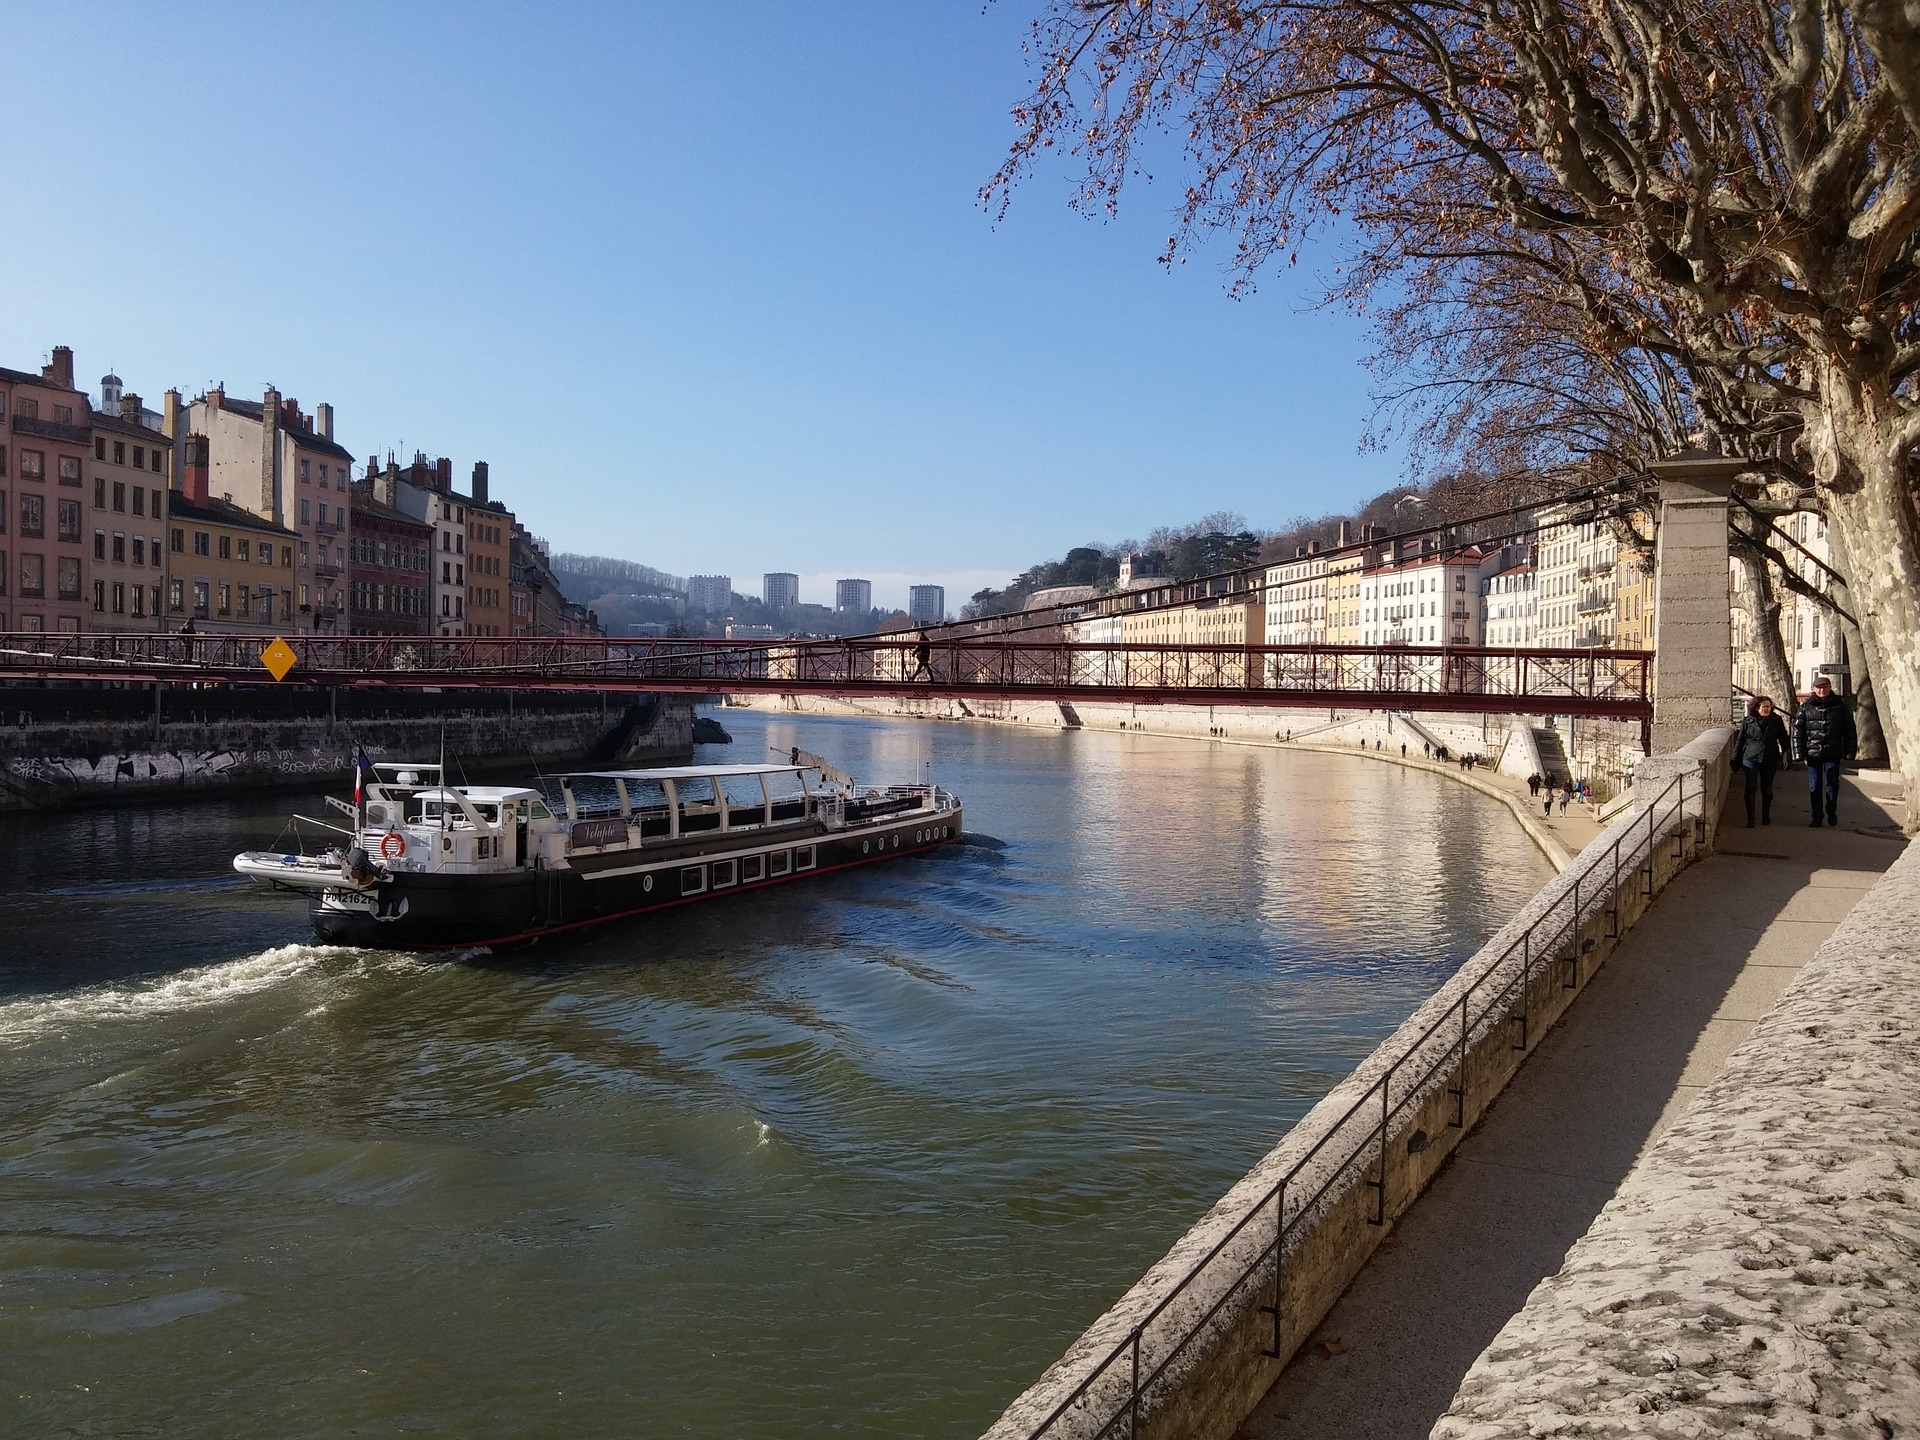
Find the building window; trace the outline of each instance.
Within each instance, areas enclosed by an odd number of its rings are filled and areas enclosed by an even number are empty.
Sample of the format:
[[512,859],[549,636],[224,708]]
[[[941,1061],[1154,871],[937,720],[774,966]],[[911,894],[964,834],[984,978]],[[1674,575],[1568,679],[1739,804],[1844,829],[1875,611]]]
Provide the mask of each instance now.
[[238,590],[238,613],[241,618],[251,618],[251,590],[243,583]]
[[106,532],[96,530],[94,537],[94,559],[103,561],[106,559]]
[[73,409],[69,406],[57,406],[54,409],[55,422],[64,425],[73,425]]
[[117,563],[125,563],[127,558],[126,549],[126,536],[122,533],[116,532],[113,537],[112,546],[112,558]]
[[193,534],[193,553],[197,556],[209,556],[211,552],[211,537],[209,532],[196,530]]
[[223,581],[219,583],[218,600],[218,614],[225,616],[230,615],[232,610],[231,597],[232,588],[231,582]]
[[106,441],[104,437],[95,437],[94,443],[96,460],[104,461],[106,457]]
[[44,558],[36,554],[22,554],[18,562],[19,573],[18,594],[24,598],[44,598]]
[[94,509],[106,509],[106,480],[102,477],[96,477],[94,488]]
[[236,541],[237,550],[236,557],[240,562],[248,562],[250,558],[250,541],[243,537]]
[[303,482],[311,482],[311,462],[309,458],[302,456],[299,461],[299,479]]
[[136,566],[141,566],[145,564],[145,542],[143,537],[137,535],[132,538],[132,563]]
[[293,568],[294,560],[294,552],[291,544],[282,544],[281,549],[281,564],[283,568]]
[[272,566],[274,550],[272,542],[262,541],[259,546],[258,557],[259,563],[263,565]]
[[182,578],[176,577],[169,581],[169,601],[171,610],[175,613],[181,613],[184,609],[184,582]]
[[20,454],[22,479],[44,480],[44,453],[38,450],[23,449]]
[[82,464],[80,458],[73,456],[60,456],[58,460],[59,484],[77,487],[83,483]]
[[144,469],[146,452],[144,447],[136,445],[133,449],[133,469]]
[[221,535],[218,539],[218,555],[223,560],[229,560],[233,559],[232,550],[232,538],[227,535]]
[[20,498],[21,503],[20,518],[20,534],[26,538],[40,538],[44,536],[44,498],[38,495],[24,494]]
[[299,522],[304,526],[311,523],[311,502],[307,497],[301,497],[299,504]]
[[81,560],[77,557],[64,556],[57,559],[58,599],[76,601],[81,598],[82,590]]
[[195,578],[193,582],[193,606],[192,613],[195,618],[209,618],[210,590],[210,582],[204,578]]
[[131,586],[131,613],[135,618],[145,617],[145,586],[138,584]]
[[[126,587],[124,583],[117,582],[112,585],[112,612],[117,615],[122,615],[126,613]],[[141,587],[135,586],[136,593]]]
[[184,553],[184,530],[177,527],[170,530],[170,548],[175,553]]
[[112,508],[115,512],[122,513],[126,512],[126,483],[115,481],[112,486]]

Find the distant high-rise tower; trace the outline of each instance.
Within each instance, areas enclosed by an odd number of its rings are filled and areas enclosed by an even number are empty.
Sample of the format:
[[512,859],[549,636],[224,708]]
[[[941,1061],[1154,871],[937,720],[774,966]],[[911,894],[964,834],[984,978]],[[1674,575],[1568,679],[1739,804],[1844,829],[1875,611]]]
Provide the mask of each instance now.
[[872,584],[866,579],[842,579],[837,582],[835,606],[836,611],[864,614],[872,610]]
[[915,624],[942,623],[946,617],[944,586],[937,585],[917,585],[909,588],[909,617]]
[[687,602],[689,610],[718,615],[723,615],[732,608],[732,578],[724,575],[697,575],[689,577],[687,589]]
[[768,572],[763,575],[763,602],[771,609],[779,609],[797,606],[799,599],[797,574],[786,572]]

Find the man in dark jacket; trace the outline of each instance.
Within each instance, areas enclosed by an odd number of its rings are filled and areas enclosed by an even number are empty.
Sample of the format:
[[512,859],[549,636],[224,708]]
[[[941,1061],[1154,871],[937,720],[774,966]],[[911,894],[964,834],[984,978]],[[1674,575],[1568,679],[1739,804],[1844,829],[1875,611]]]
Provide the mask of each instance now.
[[1827,824],[1837,826],[1837,803],[1841,762],[1854,758],[1858,741],[1852,713],[1846,702],[1832,693],[1830,681],[1823,675],[1815,680],[1813,693],[1803,704],[1794,722],[1795,747],[1808,768],[1811,813],[1810,826],[1820,826],[1823,810]]

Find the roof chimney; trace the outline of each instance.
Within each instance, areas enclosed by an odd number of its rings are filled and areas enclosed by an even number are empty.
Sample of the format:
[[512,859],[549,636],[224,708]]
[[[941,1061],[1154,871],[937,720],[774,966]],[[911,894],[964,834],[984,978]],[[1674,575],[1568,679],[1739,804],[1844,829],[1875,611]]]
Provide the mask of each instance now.
[[171,440],[177,438],[179,431],[179,422],[181,407],[181,393],[176,389],[169,389],[164,396],[162,419],[162,433]]
[[1308,542],[1305,553],[1309,556],[1317,556],[1321,551],[1322,546],[1320,541],[1316,539]]
[[485,506],[488,502],[489,467],[486,461],[476,461],[473,467],[471,486],[471,496],[476,505]]
[[400,472],[397,462],[390,460],[385,471],[380,474],[374,486],[375,499],[389,508],[397,508],[397,488],[400,476]]
[[1338,544],[1343,547],[1353,544],[1353,522],[1348,519],[1344,519],[1339,522],[1339,537]]
[[205,506],[208,502],[209,464],[210,444],[205,436],[195,434],[187,437],[184,449],[184,461],[181,473],[181,492],[189,502],[198,506]]
[[435,461],[436,489],[444,494],[452,491],[452,463],[449,457],[440,457]]
[[260,501],[258,514],[277,523],[281,521],[277,483],[281,398],[275,388],[269,386],[263,395],[260,464]]
[[317,405],[315,418],[320,436],[329,442],[333,440],[333,428],[334,422],[333,407],[329,402]]
[[50,363],[43,367],[43,378],[61,388],[69,390],[73,389],[74,363],[73,350],[63,345],[52,348]]

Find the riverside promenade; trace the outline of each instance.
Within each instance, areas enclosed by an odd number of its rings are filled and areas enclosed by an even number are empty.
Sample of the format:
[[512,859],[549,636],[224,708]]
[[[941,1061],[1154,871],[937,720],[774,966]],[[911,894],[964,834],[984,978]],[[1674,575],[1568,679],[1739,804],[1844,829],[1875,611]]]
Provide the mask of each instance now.
[[[1652,1296],[1679,1288],[1659,1258],[1617,1233],[1587,1259],[1583,1279],[1550,1280],[1600,1216],[1647,1187],[1666,1187],[1670,1222],[1684,1231],[1692,1208],[1679,1185],[1699,1135],[1661,1151],[1658,1141],[1722,1073],[1730,1057],[1904,848],[1896,793],[1883,776],[1848,777],[1839,828],[1809,828],[1801,772],[1786,773],[1772,826],[1746,829],[1738,793],[1729,795],[1714,852],[1676,877],[1634,928],[1422,1197],[1403,1217],[1237,1433],[1249,1440],[1407,1440],[1561,1433],[1652,1433],[1655,1408],[1662,1434],[1820,1434],[1802,1425],[1739,1429],[1765,1412],[1753,1385],[1679,1374],[1705,1351],[1681,1320],[1697,1319],[1704,1303],[1661,1309]],[[1904,1309],[1908,1338],[1920,1324],[1920,1254],[1909,1223],[1905,1271],[1881,1300]],[[1624,1270],[1640,1285],[1623,1309],[1656,1312],[1652,1326],[1595,1320],[1589,1312]],[[1875,1377],[1853,1375],[1855,1414],[1827,1434],[1884,1434],[1861,1419],[1871,1408]],[[1887,1368],[1878,1382],[1914,1405],[1912,1358]],[[1817,1391],[1821,1366],[1778,1351],[1774,1361],[1796,1371],[1799,1391]],[[1916,973],[1895,998],[1911,1048]],[[1835,1133],[1856,1123],[1841,1104],[1822,1120]],[[1765,1150],[1772,1142],[1750,1126],[1739,1138],[1747,1150]],[[1597,1422],[1583,1405],[1588,1391],[1611,1422]],[[1820,1201],[1797,1224],[1820,1229]],[[1817,1302],[1852,1303],[1822,1287]],[[1740,1344],[1767,1343],[1757,1329]]]

